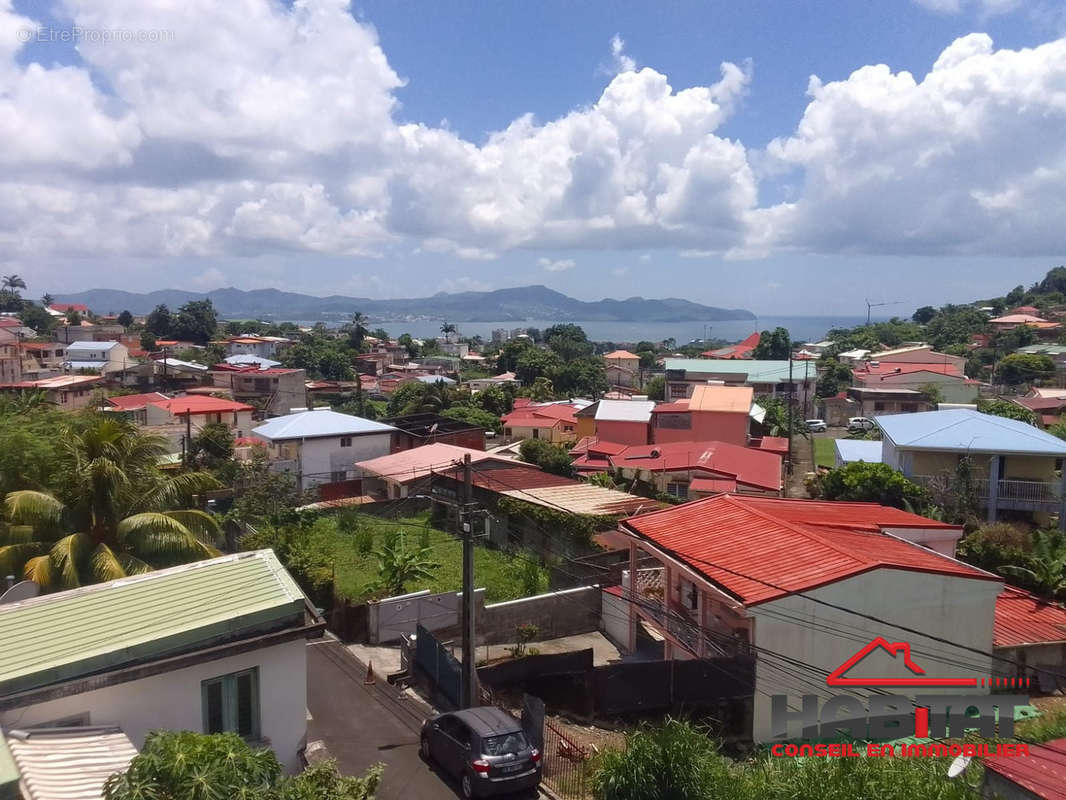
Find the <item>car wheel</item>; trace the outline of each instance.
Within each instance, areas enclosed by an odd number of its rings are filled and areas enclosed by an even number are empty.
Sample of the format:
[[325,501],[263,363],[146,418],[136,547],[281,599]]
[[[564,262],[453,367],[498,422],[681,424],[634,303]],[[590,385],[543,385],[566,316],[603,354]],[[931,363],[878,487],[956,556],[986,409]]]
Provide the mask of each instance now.
[[423,758],[426,762],[431,762],[431,749],[428,737],[422,736],[420,742],[420,751]]
[[475,798],[472,778],[469,773],[464,773],[461,780],[461,791],[463,797],[468,799]]

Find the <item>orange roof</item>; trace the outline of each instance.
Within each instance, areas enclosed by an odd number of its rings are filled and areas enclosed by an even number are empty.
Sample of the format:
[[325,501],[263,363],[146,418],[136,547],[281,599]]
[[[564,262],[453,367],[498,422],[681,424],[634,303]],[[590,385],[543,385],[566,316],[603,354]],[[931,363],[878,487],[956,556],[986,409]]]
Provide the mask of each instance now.
[[86,304],[68,303],[53,303],[47,307],[54,311],[63,313],[70,312],[87,312],[88,308]]
[[698,385],[693,388],[692,396],[688,400],[688,410],[696,411],[742,413],[746,415],[750,412],[754,394],[753,387],[743,386]]
[[754,605],[835,582],[879,568],[887,568],[984,580],[1001,580],[995,576],[896,537],[864,530],[879,520],[882,512],[873,504],[857,504],[848,511],[858,523],[853,529],[791,522],[782,511],[791,503],[803,504],[807,501],[773,500],[730,494],[720,495],[624,520],[619,529],[634,533],[684,563],[745,604]]
[[576,408],[566,404],[534,405],[516,406],[513,411],[500,417],[504,425],[515,427],[526,427],[549,428],[554,427],[561,422],[576,424]]
[[605,359],[612,360],[628,359],[639,360],[639,356],[628,351],[624,350],[616,350],[603,356]]
[[738,344],[704,352],[700,355],[705,358],[718,359],[751,359],[753,349],[759,344],[761,336],[758,332],[754,332]]
[[247,411],[254,411],[253,406],[247,404],[221,398],[199,395],[186,395],[151,403],[156,406],[164,409],[175,415],[191,415]]
[[1002,324],[1006,323],[1013,324],[1026,324],[1045,323],[1049,321],[1031,314],[1019,313],[1013,313],[988,320],[993,324]]
[[1013,647],[1025,645],[1066,642],[1066,608],[1059,604],[1046,601],[1030,593],[1007,585],[996,599],[993,647]]
[[165,395],[158,392],[149,393],[117,396],[107,398],[107,402],[113,407],[118,410],[125,411],[132,411],[142,409],[149,403],[157,403],[161,401],[167,401],[169,398]]

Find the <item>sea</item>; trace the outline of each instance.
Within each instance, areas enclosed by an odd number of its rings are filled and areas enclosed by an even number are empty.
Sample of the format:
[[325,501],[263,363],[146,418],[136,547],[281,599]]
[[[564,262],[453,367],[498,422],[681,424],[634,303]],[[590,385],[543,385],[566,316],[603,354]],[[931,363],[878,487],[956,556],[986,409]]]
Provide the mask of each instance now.
[[[597,342],[635,343],[641,341],[660,342],[672,337],[679,346],[695,340],[718,339],[732,342],[741,340],[754,332],[782,327],[788,330],[793,341],[813,342],[822,340],[830,329],[853,327],[867,322],[864,316],[767,316],[749,320],[665,322],[642,322],[572,321],[584,329],[589,339]],[[542,330],[558,323],[557,320],[492,321],[456,323],[460,335],[468,337],[479,335],[486,341],[490,340],[493,330],[500,329],[511,331],[518,329],[537,328]],[[393,337],[406,333],[416,338],[432,338],[440,335],[441,320],[420,319],[408,321],[369,322],[368,328],[383,328]]]

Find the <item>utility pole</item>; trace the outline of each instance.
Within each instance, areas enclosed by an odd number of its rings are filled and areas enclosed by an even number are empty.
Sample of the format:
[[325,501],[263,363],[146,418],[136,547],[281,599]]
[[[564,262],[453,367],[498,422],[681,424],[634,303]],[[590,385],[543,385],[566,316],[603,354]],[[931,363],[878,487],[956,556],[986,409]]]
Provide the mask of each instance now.
[[183,449],[184,455],[185,466],[187,469],[191,461],[191,409],[186,414],[186,430]]
[[791,477],[793,472],[792,455],[793,417],[793,394],[794,390],[793,377],[793,363],[791,346],[790,342],[789,351],[789,371],[788,394],[787,423],[788,427],[787,436],[787,440],[788,444],[785,495],[788,496],[788,481]]
[[462,642],[462,680],[461,695],[463,707],[468,708],[478,705],[475,657],[474,546],[471,506],[472,502],[472,471],[470,454],[466,453],[463,460],[464,481],[463,490],[463,501],[460,514],[460,525],[463,541]]

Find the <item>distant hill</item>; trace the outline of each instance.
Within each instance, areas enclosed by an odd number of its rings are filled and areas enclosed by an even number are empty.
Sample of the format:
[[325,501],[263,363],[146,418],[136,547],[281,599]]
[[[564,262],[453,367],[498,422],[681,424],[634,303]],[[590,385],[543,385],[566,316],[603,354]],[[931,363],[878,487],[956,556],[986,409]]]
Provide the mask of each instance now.
[[82,303],[97,313],[117,313],[127,309],[135,314],[146,314],[159,304],[165,304],[172,310],[191,300],[210,299],[222,317],[231,319],[320,320],[348,317],[360,310],[373,321],[407,320],[421,318],[468,322],[540,320],[567,321],[638,321],[642,322],[711,321],[754,319],[754,314],[748,310],[712,307],[677,298],[651,299],[636,297],[620,300],[580,301],[541,285],[482,292],[441,293],[425,298],[379,300],[335,295],[320,297],[272,289],[244,290],[225,288],[202,293],[171,289],[140,294],[108,289],[95,289],[73,294],[54,295],[57,302]]

